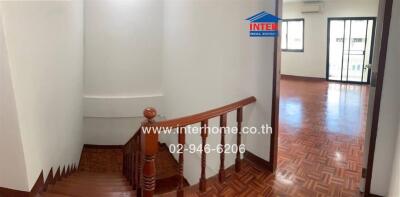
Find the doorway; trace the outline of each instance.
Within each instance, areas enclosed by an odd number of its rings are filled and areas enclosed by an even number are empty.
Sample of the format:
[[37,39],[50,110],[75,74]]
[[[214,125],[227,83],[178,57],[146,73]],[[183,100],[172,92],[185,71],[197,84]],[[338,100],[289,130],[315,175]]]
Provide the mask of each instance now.
[[328,18],[328,23],[327,68],[327,72],[326,76],[327,80],[332,81],[369,84],[370,80],[372,57],[372,52],[374,40],[375,24],[375,17],[348,17],[346,18]]
[[[347,84],[350,83],[363,83],[370,84],[369,87],[368,116],[366,123],[370,125],[366,130],[365,137],[364,148],[369,151],[364,151],[363,156],[362,168],[362,173],[358,172],[352,175],[358,176],[362,176],[363,181],[361,181],[359,190],[364,191],[364,195],[367,196],[371,195],[372,171],[373,167],[375,146],[377,135],[380,105],[381,99],[386,57],[390,25],[393,0],[379,0],[378,12],[376,20],[372,17],[364,18],[331,18],[327,17],[325,20],[328,24],[324,26],[329,28],[329,21],[326,19],[344,19],[346,24],[346,19],[350,20],[348,23],[354,19],[371,19],[373,23],[372,29],[378,29],[371,32],[376,32],[375,38],[371,35],[371,48],[370,53],[374,53],[371,62],[371,57],[369,57],[369,62],[364,62],[363,67],[365,66],[368,70],[367,76],[365,80],[361,71],[361,80],[348,79],[350,72],[344,73],[348,76],[341,75],[343,70],[340,63],[340,80],[336,80],[338,86],[353,86],[359,84]],[[278,138],[280,146],[282,138],[278,136],[282,133],[281,130],[282,127],[280,123],[283,118],[279,118],[282,111],[279,109],[280,103],[285,102],[280,94],[282,90],[281,85],[286,82],[280,79],[286,74],[282,68],[282,54],[284,54],[281,50],[281,37],[278,37],[275,41],[274,67],[273,72],[273,88],[272,115],[271,120],[274,131],[271,137],[272,137],[270,147],[270,157],[271,169],[276,173],[276,177],[282,179],[281,182],[285,182],[289,184],[293,184],[289,178],[293,173],[287,170],[282,172],[281,168],[282,164],[286,160],[282,160],[281,154],[278,155]],[[326,59],[322,60],[327,62],[323,74],[323,80],[327,83],[335,83],[334,80],[329,80],[329,47],[323,46],[328,52]],[[307,175],[303,177],[296,177],[296,179],[303,181],[309,178],[317,180],[326,180],[326,171],[324,171],[325,175],[319,176],[317,174]],[[321,172],[315,165],[305,165],[300,168],[291,168],[295,170],[298,169],[302,172],[306,169],[316,173]],[[282,11],[283,0],[277,0],[278,5],[275,12],[277,16],[284,18]],[[316,43],[315,39],[319,37],[319,34],[312,28],[312,35],[309,39]],[[343,30],[342,35],[343,41],[342,50],[342,54],[346,54],[343,48],[345,45],[346,38],[343,34],[346,30],[342,23]],[[335,184],[340,183],[356,183],[359,181],[348,181],[335,179]],[[342,158],[342,154],[336,154],[336,153],[331,156],[336,159],[339,164]],[[291,110],[294,109],[300,112],[305,110],[305,107],[290,107]],[[296,63],[302,60],[309,60],[306,58],[296,57],[295,61],[290,62],[292,63]],[[317,128],[322,126],[321,125],[308,123],[308,126]],[[304,161],[308,164],[309,160],[317,158],[307,154],[308,159]],[[350,31],[349,33],[348,40],[348,46],[352,40]],[[285,162],[290,164],[292,163],[296,164],[301,160],[296,160],[293,162]],[[329,43],[331,41],[325,37],[324,43]],[[322,145],[318,144],[315,146],[319,151]],[[315,55],[318,50],[314,50],[312,55],[319,57],[321,56]],[[372,69],[365,65],[372,62],[372,65]],[[308,64],[305,64],[300,71],[304,71]],[[309,90],[309,86],[303,87],[307,92]],[[323,163],[327,160],[317,160],[317,162]],[[286,144],[293,144],[297,141],[291,141]],[[348,59],[352,58],[352,53],[346,53],[350,56]],[[372,47],[374,40],[376,40],[375,46]],[[294,8],[295,6],[290,7],[285,5],[286,8]],[[329,190],[329,185],[323,189]],[[348,47],[347,51],[353,52]],[[329,35],[330,29],[325,35]],[[342,169],[336,172],[344,172]],[[368,50],[365,45],[364,51]],[[301,190],[297,188],[296,192],[301,191]],[[368,59],[367,57],[364,57],[364,61]],[[348,65],[351,65],[350,60],[349,61]],[[347,80],[342,82],[343,78]],[[309,102],[315,102],[314,99]],[[318,143],[320,140],[314,140]],[[360,194],[358,190],[356,195]],[[292,103],[286,102],[287,105]],[[349,66],[349,70],[353,67]],[[295,151],[299,149],[291,149]],[[354,163],[350,166],[354,167]],[[349,158],[354,158],[351,155]],[[344,56],[342,60],[346,59]],[[338,109],[345,109],[339,107]],[[278,162],[280,167],[278,169]],[[363,29],[367,31],[369,29]],[[296,56],[300,56],[297,53]],[[300,76],[299,78],[305,78]],[[322,116],[325,113],[321,113]],[[353,189],[358,187],[357,185]],[[325,154],[326,152],[320,154]],[[321,186],[316,187],[321,188]]]

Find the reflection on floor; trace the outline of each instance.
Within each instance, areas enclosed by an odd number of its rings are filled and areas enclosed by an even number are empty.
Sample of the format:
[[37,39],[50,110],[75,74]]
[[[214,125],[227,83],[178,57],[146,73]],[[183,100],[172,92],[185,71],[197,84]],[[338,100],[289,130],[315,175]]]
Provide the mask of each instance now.
[[[273,175],[267,170],[258,168],[249,161],[243,159],[242,169],[239,173],[235,173],[233,168],[228,169],[226,173],[227,177],[225,183],[221,184],[217,179],[208,180],[206,192],[200,193],[197,185],[185,188],[185,196],[199,196],[203,197],[218,196],[270,196],[301,197],[332,196],[336,197],[343,196],[360,196],[358,191],[361,174],[361,166],[364,137],[364,131],[367,109],[368,86],[334,83],[319,81],[281,80],[280,126],[278,158],[278,171]],[[161,196],[176,196],[176,193],[172,192]]]
[[280,184],[289,186],[284,193],[299,196],[343,196],[358,196],[359,185],[361,175],[365,124],[367,111],[368,86],[320,81],[287,80],[281,80],[280,126],[278,158],[278,170],[276,178]]

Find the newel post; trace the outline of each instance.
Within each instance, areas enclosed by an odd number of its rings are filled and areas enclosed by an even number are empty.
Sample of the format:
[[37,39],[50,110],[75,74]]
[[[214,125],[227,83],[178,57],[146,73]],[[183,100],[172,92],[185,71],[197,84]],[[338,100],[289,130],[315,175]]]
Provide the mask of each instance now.
[[156,172],[155,163],[155,157],[158,150],[158,132],[157,134],[152,126],[151,128],[151,124],[155,122],[153,119],[157,114],[156,110],[153,108],[146,108],[143,113],[147,120],[141,125],[147,130],[142,130],[142,140],[142,144],[144,152],[143,178],[143,197],[151,197],[154,195],[155,187]]

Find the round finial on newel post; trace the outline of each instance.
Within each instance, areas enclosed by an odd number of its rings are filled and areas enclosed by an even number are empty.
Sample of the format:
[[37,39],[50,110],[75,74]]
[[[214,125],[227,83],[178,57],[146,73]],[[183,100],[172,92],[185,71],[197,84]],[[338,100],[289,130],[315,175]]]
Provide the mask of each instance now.
[[146,108],[143,112],[144,117],[145,117],[149,120],[147,121],[152,121],[152,120],[157,114],[157,113],[156,109],[152,108],[153,107],[150,107]]

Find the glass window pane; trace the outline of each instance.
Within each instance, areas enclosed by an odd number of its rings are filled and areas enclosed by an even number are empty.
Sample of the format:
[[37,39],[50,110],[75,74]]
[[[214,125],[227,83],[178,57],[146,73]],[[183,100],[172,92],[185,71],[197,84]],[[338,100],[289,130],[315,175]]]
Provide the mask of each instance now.
[[349,50],[350,55],[348,69],[348,81],[353,81],[360,82],[362,81],[362,77],[364,64],[364,56],[366,44],[367,24],[367,20],[352,20],[351,23],[350,47],[350,52]]
[[369,69],[365,67],[365,65],[370,64],[371,48],[373,32],[373,20],[369,20],[368,23],[367,37],[366,42],[365,58],[364,63],[365,61],[364,66],[363,82],[367,82],[368,81],[368,77]]
[[330,27],[329,54],[329,79],[332,80],[341,80],[342,68],[342,62],[344,39],[344,21],[342,20],[334,20],[330,21]]
[[288,37],[287,45],[288,43],[288,49],[299,50],[303,49],[303,21],[288,21],[288,25],[287,30],[288,34],[287,39]]

